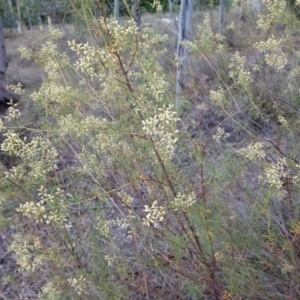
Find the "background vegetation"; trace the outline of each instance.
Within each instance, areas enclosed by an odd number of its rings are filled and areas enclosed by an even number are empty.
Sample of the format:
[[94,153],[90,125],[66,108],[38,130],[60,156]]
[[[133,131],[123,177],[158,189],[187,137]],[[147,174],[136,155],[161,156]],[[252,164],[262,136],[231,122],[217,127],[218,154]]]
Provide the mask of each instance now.
[[[179,63],[176,55],[176,30],[174,24],[164,25],[162,11],[154,15],[143,14],[140,30],[130,18],[122,18],[119,24],[107,14],[98,19],[92,17],[93,2],[77,0],[69,7],[72,17],[85,25],[77,28],[71,24],[54,25],[46,32],[37,28],[20,36],[6,31],[7,50],[10,61],[6,79],[22,97],[19,103],[10,107],[1,117],[0,202],[1,250],[6,256],[0,276],[1,280],[0,296],[4,299],[27,299],[34,297],[43,299],[300,299],[300,293],[299,144],[300,24],[294,9],[300,3],[281,0],[264,0],[264,7],[258,16],[249,5],[234,1],[228,10],[226,31],[221,36],[218,31],[218,11],[213,8],[194,12],[194,41],[184,43],[190,54],[182,106],[176,111],[174,107],[176,72]],[[20,55],[15,51],[20,44]]]

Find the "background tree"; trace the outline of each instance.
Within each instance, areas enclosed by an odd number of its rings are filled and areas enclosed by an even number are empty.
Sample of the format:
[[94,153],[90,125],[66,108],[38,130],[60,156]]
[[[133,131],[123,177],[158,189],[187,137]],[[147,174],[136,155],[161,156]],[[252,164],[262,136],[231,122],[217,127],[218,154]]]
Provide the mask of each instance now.
[[219,0],[219,32],[221,35],[224,31],[226,27],[227,20],[226,15],[226,0]]
[[191,41],[192,37],[192,24],[193,4],[193,0],[182,0],[180,7],[180,12],[178,30],[177,57],[178,55],[179,62],[177,70],[176,87],[176,105],[177,111],[181,104],[182,93],[185,86],[188,80],[187,71],[188,71],[189,51],[187,47],[182,43],[185,41]]
[[251,4],[252,8],[253,11],[258,14],[258,13],[262,13],[261,12],[263,5],[261,0],[252,0]]
[[131,13],[134,20],[138,28],[140,28],[141,14],[140,5],[140,1],[138,0],[131,0]]
[[17,16],[17,25],[18,33],[21,34],[22,34],[22,26],[23,28],[22,21],[21,6],[21,0],[16,0],[16,4]]
[[9,10],[10,16],[10,26],[11,24],[10,28],[12,28],[15,22],[15,17],[12,4],[11,0],[7,0]]
[[8,1],[0,1],[0,14],[2,18],[2,22],[4,27],[12,29],[15,26],[14,15],[11,0],[6,0]]
[[5,77],[6,72],[8,64],[8,61],[6,53],[6,49],[5,45],[4,34],[1,14],[0,16],[0,102],[8,102],[11,100],[14,102],[18,101],[19,97],[8,89],[6,86]]
[[119,7],[120,5],[119,0],[114,0],[114,17],[119,23]]

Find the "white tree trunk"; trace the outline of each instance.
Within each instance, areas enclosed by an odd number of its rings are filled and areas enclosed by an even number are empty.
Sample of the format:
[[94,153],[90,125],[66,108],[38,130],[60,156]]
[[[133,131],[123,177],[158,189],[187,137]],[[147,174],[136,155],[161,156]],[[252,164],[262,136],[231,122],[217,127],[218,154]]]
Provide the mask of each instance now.
[[21,36],[22,32],[22,29],[21,22],[18,20],[16,21],[17,25],[17,31]]
[[5,43],[3,30],[2,19],[0,15],[0,102],[9,102],[11,99],[13,102],[17,102],[19,98],[19,96],[9,90],[6,85],[5,80],[5,76],[8,64],[8,61],[6,53]]
[[178,32],[178,20],[174,14],[173,9],[173,0],[168,0],[169,6],[170,17],[172,18],[176,29]]
[[11,31],[14,26],[15,19],[15,15],[13,9],[12,3],[11,0],[8,0],[8,5],[10,13],[12,20]]
[[253,11],[253,12],[258,14],[261,13],[263,7],[262,2],[261,0],[251,0],[251,7]]
[[29,28],[31,31],[32,29],[31,15],[30,10],[28,4],[26,7],[26,12],[28,16]]
[[52,21],[50,15],[47,15],[47,19],[49,28],[53,27],[52,26]]
[[140,28],[140,21],[141,21],[140,19],[141,17],[139,9],[139,5],[140,1],[138,0],[131,0],[131,13],[133,18],[135,22],[137,27]]
[[189,50],[181,43],[186,40],[191,42],[192,38],[192,26],[193,4],[193,0],[181,0],[179,21],[178,28],[178,34],[177,55],[179,60],[179,64],[177,69],[176,88],[176,98],[175,102],[177,111],[179,110],[182,100],[182,93],[184,88],[188,81],[187,70],[188,72],[189,58]]
[[43,23],[41,18],[39,15],[38,20],[39,28],[42,32],[44,28],[43,26]]
[[226,16],[226,6],[225,4],[226,0],[219,0],[219,33],[222,34],[224,33],[227,23]]
[[1,15],[0,17],[0,81],[5,80],[5,75],[8,63],[8,62],[6,54],[5,42],[4,37],[2,21]]
[[11,15],[14,16],[13,8],[11,0],[6,0],[8,1],[8,5],[10,12]]
[[172,16],[173,13],[173,4],[172,0],[168,0],[169,6],[169,10]]
[[117,21],[119,24],[119,0],[114,0],[114,17]]
[[18,17],[17,24],[17,29],[19,34],[22,34],[22,25],[21,10],[20,11],[21,0],[16,0],[17,10]]

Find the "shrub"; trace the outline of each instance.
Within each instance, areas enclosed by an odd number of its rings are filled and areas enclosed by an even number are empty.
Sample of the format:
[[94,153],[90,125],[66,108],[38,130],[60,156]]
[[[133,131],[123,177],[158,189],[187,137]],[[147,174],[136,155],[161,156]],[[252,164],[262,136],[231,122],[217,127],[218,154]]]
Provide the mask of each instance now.
[[[35,282],[41,299],[141,299],[242,299],[299,298],[299,206],[298,79],[297,48],[293,42],[300,23],[291,16],[284,18],[288,22],[282,37],[270,34],[277,21],[282,22],[284,6],[275,5],[279,1],[266,1],[268,12],[257,21],[260,31],[246,50],[237,52],[228,50],[224,38],[214,33],[207,18],[204,25],[207,35],[200,35],[200,42],[188,44],[195,61],[205,60],[213,68],[216,78],[210,83],[198,79],[191,68],[191,82],[185,100],[201,101],[191,108],[191,101],[179,112],[174,111],[173,79],[158,62],[167,54],[164,45],[167,37],[158,35],[150,28],[139,32],[132,21],[123,26],[110,19],[93,20],[88,24],[95,43],[68,42],[69,47],[79,55],[75,63],[64,53],[59,52],[54,41],[61,37],[61,32],[52,29],[48,40],[37,53],[22,49],[22,56],[35,59],[45,70],[45,79],[40,89],[31,95],[43,114],[37,128],[25,134],[2,123],[1,128],[5,138],[0,148],[5,154],[15,158],[13,166],[2,166],[1,197],[3,225],[14,226],[15,232],[11,246],[22,274],[29,276],[28,281]],[[220,60],[228,75],[225,82],[222,71],[213,66]],[[15,107],[10,110],[10,118],[19,118]]]

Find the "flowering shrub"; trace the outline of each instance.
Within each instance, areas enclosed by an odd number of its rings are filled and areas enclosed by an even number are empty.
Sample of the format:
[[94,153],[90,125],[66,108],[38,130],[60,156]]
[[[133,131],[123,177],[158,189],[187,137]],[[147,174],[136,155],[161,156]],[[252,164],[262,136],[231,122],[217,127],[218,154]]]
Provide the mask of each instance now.
[[[299,298],[299,202],[300,164],[298,160],[299,147],[298,86],[299,72],[297,63],[290,70],[286,67],[299,56],[298,50],[284,46],[293,37],[289,30],[281,37],[269,33],[277,23],[286,20],[286,5],[284,0],[265,0],[266,15],[258,17],[257,26],[260,31],[250,43],[251,57],[241,51],[229,50],[224,43],[225,37],[215,35],[209,17],[205,18],[198,41],[188,44],[195,60],[213,63],[218,59],[225,62],[226,79],[218,75],[210,85],[191,82],[186,98],[193,94],[198,102],[190,111],[188,103],[177,113],[174,108],[174,83],[162,64],[167,55],[165,44],[167,37],[156,33],[153,29],[138,30],[132,20],[122,26],[112,19],[86,20],[93,38],[92,42],[82,43],[70,40],[67,44],[73,55],[60,52],[55,40],[64,38],[58,30],[51,30],[48,41],[36,52],[21,48],[23,58],[33,59],[43,67],[45,79],[41,87],[30,95],[43,115],[34,129],[10,126],[22,118],[22,112],[13,105],[8,112],[8,118],[0,123],[4,139],[0,150],[12,160],[11,164],[1,164],[0,200],[2,217],[15,231],[10,247],[18,264],[19,272],[33,282],[42,277],[36,284],[40,299],[240,299]],[[290,14],[294,30],[300,27]],[[212,118],[203,125],[206,114]],[[281,82],[274,80],[281,75]]]

